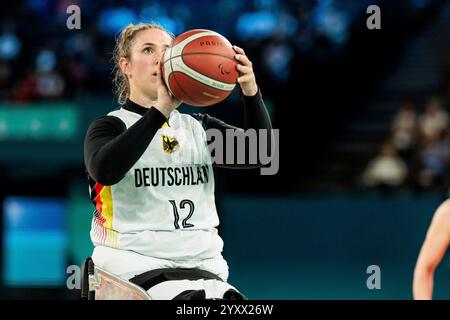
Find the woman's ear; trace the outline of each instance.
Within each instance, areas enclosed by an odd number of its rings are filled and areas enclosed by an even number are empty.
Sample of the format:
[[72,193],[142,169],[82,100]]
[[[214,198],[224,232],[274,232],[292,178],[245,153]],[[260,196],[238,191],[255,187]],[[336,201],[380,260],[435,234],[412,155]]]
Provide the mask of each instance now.
[[130,68],[128,60],[124,57],[121,57],[119,60],[119,65],[121,70],[127,77],[131,77]]

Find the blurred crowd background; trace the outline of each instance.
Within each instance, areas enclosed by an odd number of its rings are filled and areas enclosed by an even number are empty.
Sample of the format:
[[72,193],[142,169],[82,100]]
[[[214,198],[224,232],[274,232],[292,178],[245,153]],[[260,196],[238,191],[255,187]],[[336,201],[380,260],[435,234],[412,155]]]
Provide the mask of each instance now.
[[[189,29],[200,28],[215,30],[245,50],[254,64],[255,73],[275,128],[280,128],[280,170],[276,176],[260,176],[258,171],[216,170],[217,201],[222,220],[221,231],[226,244],[224,254],[229,260],[232,281],[252,298],[270,299],[325,298],[410,298],[410,274],[432,213],[449,190],[450,138],[450,2],[442,0],[247,0],[96,1],[80,0],[25,0],[5,3],[0,15],[0,177],[2,183],[0,198],[2,218],[1,298],[76,299],[77,292],[66,289],[67,265],[80,265],[93,249],[88,235],[93,208],[89,202],[83,159],[83,137],[91,121],[117,107],[112,91],[111,60],[115,37],[123,27],[132,22],[158,22],[177,35]],[[242,112],[237,91],[220,105],[199,109],[182,105],[183,112],[206,112],[235,125],[242,124]],[[365,289],[365,266],[384,262],[391,283],[378,293]],[[369,30],[366,26],[370,4],[381,7],[381,30]],[[66,26],[69,5],[78,5],[81,11],[81,29],[69,30]],[[450,282],[450,259],[446,259],[440,276]],[[450,289],[442,285],[439,297],[448,298]],[[262,285],[258,280],[261,276],[268,280]]]

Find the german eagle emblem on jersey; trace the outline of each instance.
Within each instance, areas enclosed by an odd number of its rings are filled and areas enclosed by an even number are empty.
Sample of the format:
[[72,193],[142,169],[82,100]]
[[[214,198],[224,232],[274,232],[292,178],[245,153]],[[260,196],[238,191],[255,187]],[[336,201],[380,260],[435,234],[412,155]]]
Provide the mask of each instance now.
[[170,137],[165,135],[162,135],[163,149],[165,153],[170,154],[178,150],[179,148],[179,144],[178,140],[174,137]]

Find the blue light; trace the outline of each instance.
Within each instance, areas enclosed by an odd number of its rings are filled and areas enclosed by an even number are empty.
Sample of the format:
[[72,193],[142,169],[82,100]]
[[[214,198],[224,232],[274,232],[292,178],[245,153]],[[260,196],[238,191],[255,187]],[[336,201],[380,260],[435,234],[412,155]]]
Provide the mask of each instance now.
[[138,22],[137,15],[131,10],[127,8],[116,8],[114,9],[108,9],[101,12],[99,19],[99,28],[102,33],[107,35],[111,35],[115,34],[121,30],[129,24]]
[[162,16],[157,18],[151,21],[158,23],[170,32],[176,35],[180,33],[185,29],[184,25],[181,21],[177,20],[175,20],[166,16]]
[[259,12],[255,13],[248,13],[241,15],[238,19],[236,27],[236,33],[242,40],[246,40],[250,38],[263,39],[269,37],[274,31],[277,25],[277,19],[275,15],[269,12]]
[[14,33],[6,33],[2,35],[0,35],[0,58],[7,60],[13,59],[17,57],[20,52],[21,48],[21,43]]
[[329,0],[321,0],[319,5],[313,12],[313,19],[316,30],[320,33],[327,36],[330,40],[337,44],[342,44],[346,42],[349,36],[349,31],[351,20],[351,16],[343,10],[333,6],[333,1]]
[[37,286],[60,286],[65,283],[67,262],[66,258],[68,242],[66,232],[66,223],[65,218],[66,206],[63,200],[50,198],[43,199],[41,198],[7,197],[3,205],[3,250],[3,261],[4,283],[9,286],[20,286],[24,287]]
[[37,55],[36,60],[37,71],[46,72],[52,71],[56,64],[56,57],[54,52],[50,50],[43,50]]

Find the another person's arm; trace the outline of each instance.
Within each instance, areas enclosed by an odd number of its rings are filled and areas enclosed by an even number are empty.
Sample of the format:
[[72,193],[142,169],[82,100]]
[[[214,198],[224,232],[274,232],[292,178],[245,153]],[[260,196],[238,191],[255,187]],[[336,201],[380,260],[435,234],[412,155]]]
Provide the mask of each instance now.
[[413,289],[413,295],[415,300],[428,300],[432,299],[434,278],[434,272],[441,261],[450,243],[450,200],[447,200],[439,206],[435,213],[428,231],[417,261],[414,272]]

